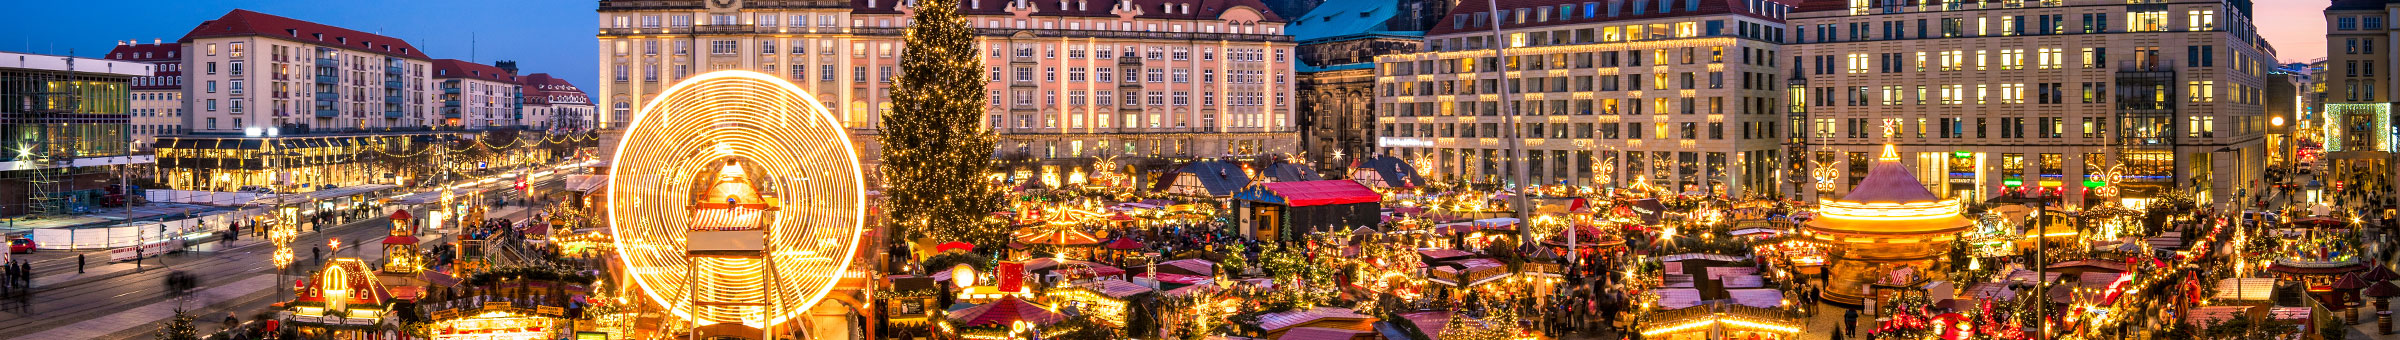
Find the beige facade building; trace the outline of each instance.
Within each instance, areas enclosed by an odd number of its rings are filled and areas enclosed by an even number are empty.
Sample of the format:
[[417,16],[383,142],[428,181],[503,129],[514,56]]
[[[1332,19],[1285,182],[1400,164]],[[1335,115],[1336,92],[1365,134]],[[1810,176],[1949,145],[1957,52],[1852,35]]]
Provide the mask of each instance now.
[[129,146],[134,153],[150,153],[157,136],[182,133],[182,118],[183,100],[181,66],[182,58],[180,44],[155,40],[150,43],[141,43],[134,41],[122,41],[106,55],[105,59],[148,63],[156,65],[151,75],[133,77],[130,82],[131,86],[130,130],[134,138]]
[[455,59],[440,59],[433,61],[434,79],[439,83],[441,104],[440,111],[443,120],[441,125],[466,128],[489,128],[520,125],[518,108],[519,92],[518,76],[501,68]]
[[[1499,2],[1499,11],[1480,1],[1459,2],[1427,35],[1427,52],[1376,57],[1377,151],[1430,165],[1429,179],[1512,184],[1510,123],[1521,123],[1528,183],[1624,188],[1638,184],[1679,192],[1712,192],[1736,195],[1770,192],[1777,182],[1775,170],[1784,151],[1776,129],[1783,117],[1777,43],[1784,29],[1782,15],[1792,7],[1775,1],[1607,1],[1575,2],[1520,0]],[[1508,48],[1496,55],[1492,45],[1504,40]]]
[[431,59],[404,40],[342,28],[237,9],[217,19],[204,22],[182,38],[186,105],[183,125],[198,133],[254,133],[270,135],[291,131],[373,131],[424,127],[438,122]]
[[587,131],[593,127],[592,122],[596,121],[594,105],[587,94],[567,80],[554,77],[546,73],[536,73],[520,77],[523,117],[521,124],[544,130]]
[[[998,155],[1016,154],[1049,159],[1087,159],[1111,157],[1205,157],[1297,153],[1292,104],[1292,42],[1281,30],[1281,20],[1254,0],[1203,3],[1159,0],[1117,1],[1026,1],[976,0],[961,3],[978,32],[989,73],[989,118],[982,123],[1001,134]],[[601,80],[595,95],[601,109],[599,127],[615,128],[650,98],[685,77],[713,70],[742,69],[783,76],[814,95],[851,129],[864,159],[874,159],[880,112],[889,109],[890,81],[898,70],[902,36],[911,11],[899,0],[824,1],[820,0],[649,0],[601,2],[598,15]]]
[[2254,32],[2247,1],[2183,0],[2061,0],[2014,2],[1894,2],[1858,1],[1810,1],[1789,16],[1793,35],[1785,49],[1797,74],[1790,79],[1794,145],[1805,145],[1810,155],[1793,159],[1785,171],[1809,174],[1825,185],[1794,185],[1795,194],[1839,195],[1864,178],[1882,144],[1898,144],[1903,160],[1934,193],[1980,201],[2011,191],[2038,190],[2071,206],[2100,202],[2101,187],[2112,187],[2129,203],[2184,193],[2203,202],[2225,202],[2262,175],[2266,73],[2275,67],[2272,48]]

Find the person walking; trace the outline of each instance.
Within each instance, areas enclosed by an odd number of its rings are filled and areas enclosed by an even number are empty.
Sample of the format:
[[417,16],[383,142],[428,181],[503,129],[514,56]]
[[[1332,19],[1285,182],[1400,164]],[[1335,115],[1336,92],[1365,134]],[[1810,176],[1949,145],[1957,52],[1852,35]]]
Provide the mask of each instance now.
[[1839,330],[1839,333],[1854,337],[1855,336],[1857,321],[1860,316],[1857,309],[1847,309],[1843,317],[1844,321],[1843,326],[1846,330]]
[[77,273],[80,274],[85,273],[85,254],[77,254]]

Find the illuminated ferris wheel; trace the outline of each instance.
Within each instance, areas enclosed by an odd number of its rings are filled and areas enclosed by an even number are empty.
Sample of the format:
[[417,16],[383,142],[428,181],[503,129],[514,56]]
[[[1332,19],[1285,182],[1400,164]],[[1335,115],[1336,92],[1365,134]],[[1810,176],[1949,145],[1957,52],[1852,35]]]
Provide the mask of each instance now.
[[644,106],[628,126],[614,156],[609,179],[609,216],[623,263],[647,299],[699,329],[766,330],[799,316],[831,292],[855,253],[862,233],[865,198],[859,162],[842,125],[812,96],[780,78],[755,72],[731,70],[701,74],[671,87]]

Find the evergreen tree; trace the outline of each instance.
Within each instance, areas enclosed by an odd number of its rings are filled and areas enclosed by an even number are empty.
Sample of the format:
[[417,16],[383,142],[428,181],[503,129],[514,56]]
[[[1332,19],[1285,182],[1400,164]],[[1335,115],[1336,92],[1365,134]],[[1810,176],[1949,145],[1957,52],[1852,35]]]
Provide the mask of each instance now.
[[892,88],[893,109],[883,114],[883,177],[887,185],[885,209],[904,240],[932,236],[966,241],[986,250],[1006,243],[1007,230],[985,217],[1000,209],[1001,191],[983,178],[991,166],[996,138],[978,124],[986,105],[984,67],[977,54],[973,29],[960,12],[958,0],[919,0],[904,40],[905,50],[900,59],[901,72]]
[[193,317],[179,307],[174,310],[174,316],[154,334],[155,339],[164,340],[200,340],[200,336],[192,325]]

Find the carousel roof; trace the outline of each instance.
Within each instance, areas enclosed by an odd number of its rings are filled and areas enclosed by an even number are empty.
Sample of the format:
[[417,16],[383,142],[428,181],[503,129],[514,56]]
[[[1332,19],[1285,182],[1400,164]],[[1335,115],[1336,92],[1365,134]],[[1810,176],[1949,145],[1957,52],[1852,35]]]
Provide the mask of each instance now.
[[1900,162],[1895,150],[1887,145],[1884,153],[1870,169],[1868,176],[1855,185],[1849,193],[1842,198],[1843,201],[1862,203],[1889,203],[1896,204],[1938,202],[1943,200],[1930,191],[1912,175],[1910,170]]
[[1855,185],[1850,193],[1838,200],[1825,200],[1822,204],[1817,218],[1808,222],[1807,228],[1825,232],[1869,234],[1940,234],[1956,232],[1972,227],[1975,222],[1959,214],[1961,206],[1955,200],[1944,200],[1927,189],[1901,161],[1893,146],[1887,144],[1877,162],[1870,169],[1868,176]]

